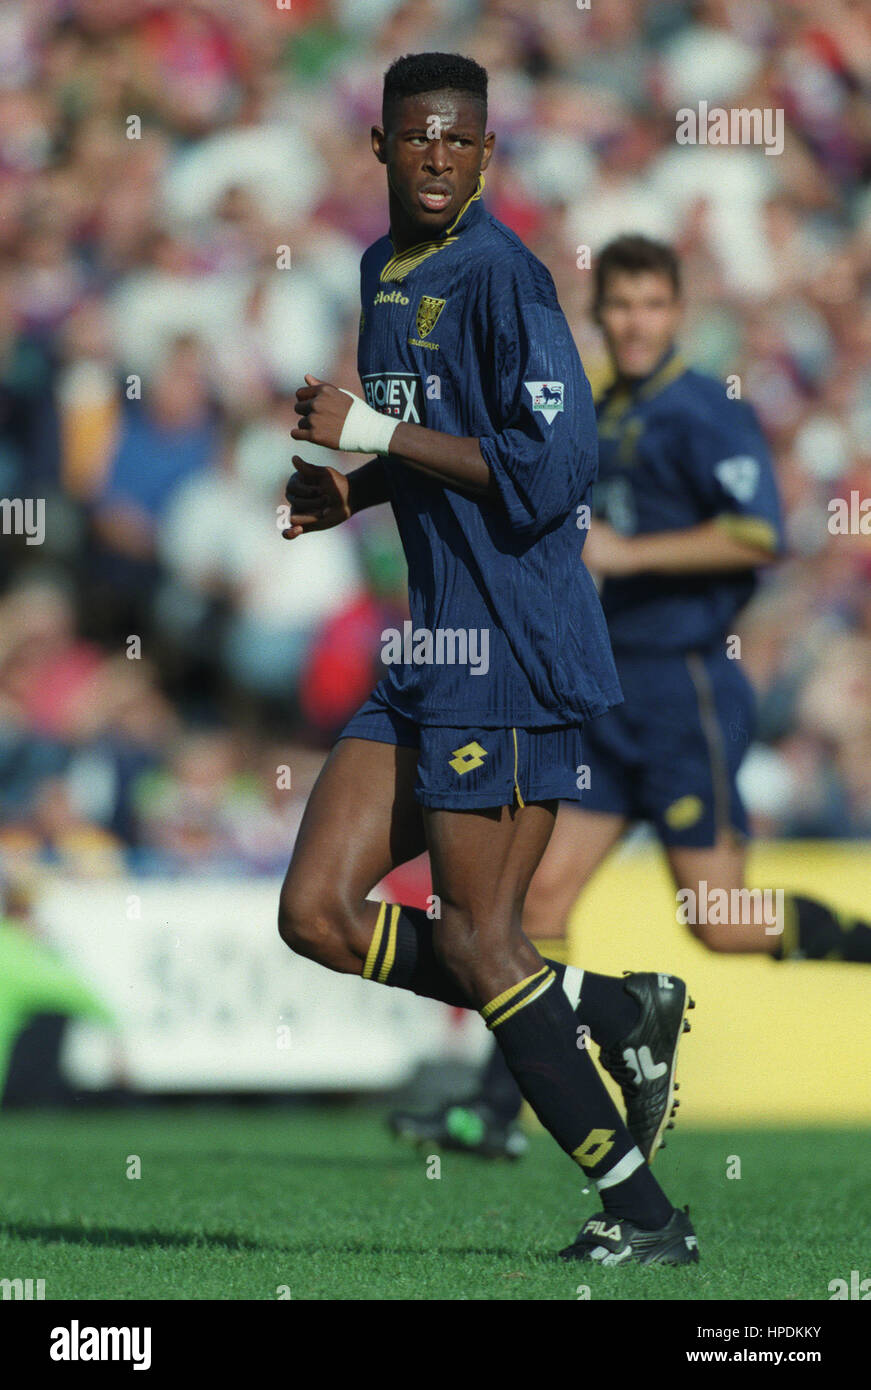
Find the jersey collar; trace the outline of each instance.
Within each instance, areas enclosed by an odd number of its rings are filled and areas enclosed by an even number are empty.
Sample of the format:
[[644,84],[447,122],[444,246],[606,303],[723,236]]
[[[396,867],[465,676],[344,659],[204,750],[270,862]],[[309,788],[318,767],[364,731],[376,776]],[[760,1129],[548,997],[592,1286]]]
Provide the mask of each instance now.
[[687,364],[673,343],[650,373],[644,377],[615,383],[609,390],[603,415],[613,419],[634,405],[648,401],[657,395],[687,370]]
[[380,273],[380,281],[401,281],[413,269],[434,254],[455,242],[460,234],[476,223],[485,213],[482,197],[484,189],[485,177],[481,172],[475,192],[466,201],[455,218],[436,239],[416,244],[400,252],[394,252]]

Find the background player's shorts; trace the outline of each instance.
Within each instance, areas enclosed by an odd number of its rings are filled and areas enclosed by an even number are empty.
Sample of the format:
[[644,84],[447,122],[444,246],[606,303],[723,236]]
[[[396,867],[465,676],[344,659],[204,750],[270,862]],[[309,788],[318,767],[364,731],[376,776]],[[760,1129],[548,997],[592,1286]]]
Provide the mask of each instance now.
[[396,711],[386,700],[381,683],[338,736],[358,738],[419,749],[415,799],[427,807],[460,810],[550,800],[579,800],[582,794],[577,785],[582,762],[581,731],[576,725],[539,728],[485,728],[420,725]]
[[736,774],[753,734],[755,701],[752,690],[739,665],[720,649],[713,652],[615,655],[625,702],[584,726],[584,760],[589,768],[589,788],[582,792],[581,809],[614,813],[653,824],[662,842],[668,846],[705,847],[713,845],[719,833],[729,828],[747,835],[746,812],[736,784]]

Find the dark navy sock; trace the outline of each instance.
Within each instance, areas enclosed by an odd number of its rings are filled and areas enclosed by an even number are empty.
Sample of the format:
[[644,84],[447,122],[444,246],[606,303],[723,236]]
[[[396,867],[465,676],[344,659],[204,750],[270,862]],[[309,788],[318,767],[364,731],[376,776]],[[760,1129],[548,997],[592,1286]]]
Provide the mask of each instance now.
[[773,956],[781,960],[809,959],[818,961],[823,959],[859,963],[871,963],[871,925],[849,914],[837,912],[819,901],[798,895],[784,894],[784,930]]
[[578,1048],[575,1033],[576,1016],[552,969],[546,966],[508,989],[480,1010],[486,1023],[491,1028],[517,1084],[546,1129],[598,1189],[607,1214],[629,1219],[645,1229],[659,1229],[670,1219],[673,1209],[615,1108],[587,1048]]

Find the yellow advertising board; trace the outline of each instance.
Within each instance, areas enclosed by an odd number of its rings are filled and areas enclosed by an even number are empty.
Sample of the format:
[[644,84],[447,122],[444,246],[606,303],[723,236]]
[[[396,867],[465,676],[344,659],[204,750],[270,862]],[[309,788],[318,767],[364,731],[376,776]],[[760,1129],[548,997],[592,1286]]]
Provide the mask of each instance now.
[[[674,888],[659,849],[647,846],[614,854],[593,879],[572,914],[571,962],[598,972],[620,974],[624,970],[664,970],[684,977],[697,1004],[681,1049],[678,1071],[681,1124],[711,1125],[753,1123],[868,1124],[871,1120],[871,965],[803,961],[781,964],[759,956],[714,954],[693,939],[687,927],[678,923]],[[871,847],[853,844],[796,842],[756,845],[751,851],[747,886],[799,892],[833,906],[871,919]]]

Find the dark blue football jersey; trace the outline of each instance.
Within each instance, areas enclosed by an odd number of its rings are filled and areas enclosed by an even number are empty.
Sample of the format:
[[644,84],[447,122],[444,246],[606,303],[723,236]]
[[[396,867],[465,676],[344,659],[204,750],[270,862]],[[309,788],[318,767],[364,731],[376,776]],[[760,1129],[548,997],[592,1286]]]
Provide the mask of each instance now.
[[[590,389],[548,271],[511,231],[487,212],[481,199],[482,179],[477,192],[439,239],[396,253],[388,235],[370,246],[362,257],[358,367],[366,402],[382,413],[456,436],[475,438],[499,488],[496,501],[464,494],[389,456],[384,457],[394,512],[408,565],[412,634],[476,633],[476,664],[455,660],[457,643],[448,638],[439,649],[416,639],[390,667],[384,694],[399,712],[420,723],[498,727],[576,724],[599,714],[621,699],[600,601],[580,557],[584,533],[577,528],[578,509],[591,503],[597,464],[596,424]],[[488,659],[480,660],[483,633]]]
[[[599,431],[599,477],[594,490],[594,514],[603,516],[620,534],[631,536],[688,528],[719,517],[740,536],[759,541],[777,552],[783,545],[783,526],[771,457],[754,412],[745,402],[730,399],[720,381],[688,368],[673,348],[650,376],[629,386],[616,384],[596,403]],[[757,575],[752,571],[665,576],[653,574],[605,579],[601,595],[614,652],[686,651],[716,645],[753,592]]]

